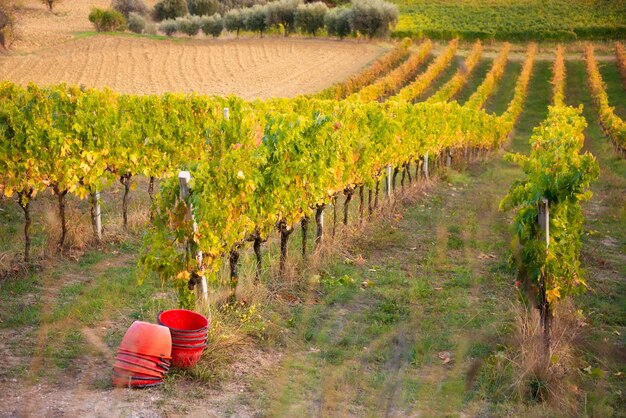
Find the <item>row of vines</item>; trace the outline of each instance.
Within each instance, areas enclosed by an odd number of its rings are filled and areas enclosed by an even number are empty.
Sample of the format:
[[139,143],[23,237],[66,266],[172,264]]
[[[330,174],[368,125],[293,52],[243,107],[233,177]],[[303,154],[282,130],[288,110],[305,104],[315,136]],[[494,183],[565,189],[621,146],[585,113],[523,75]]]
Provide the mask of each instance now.
[[[25,259],[29,258],[30,201],[42,191],[50,188],[58,199],[62,230],[57,247],[63,250],[65,230],[65,201],[68,194],[90,199],[95,235],[98,194],[116,180],[124,185],[123,208],[125,221],[131,178],[140,175],[150,178],[150,195],[153,202],[151,221],[141,259],[146,272],[155,272],[164,278],[177,277],[182,299],[191,302],[193,295],[185,289],[202,277],[214,277],[227,255],[231,265],[233,291],[237,284],[236,267],[240,250],[248,242],[253,242],[260,268],[261,246],[275,227],[281,234],[281,272],[287,257],[287,242],[296,225],[301,224],[304,232],[312,216],[317,224],[316,242],[320,240],[324,207],[344,194],[344,223],[348,223],[348,205],[354,194],[359,193],[359,214],[378,208],[380,181],[391,174],[412,177],[409,168],[413,163],[417,171],[432,161],[498,147],[507,137],[522,107],[537,47],[530,45],[528,56],[507,113],[497,116],[452,102],[412,103],[406,100],[377,101],[410,80],[433,46],[427,40],[403,64],[363,90],[372,92],[343,101],[305,98],[247,102],[234,97],[225,98],[168,94],[160,96],[121,95],[105,90],[92,90],[62,85],[42,88],[31,85],[22,88],[6,81],[0,85],[0,162],[0,193],[6,196],[17,195],[25,217]],[[459,43],[453,40],[439,57],[408,87],[412,92],[427,80],[433,80],[453,58]],[[370,80],[365,75],[334,87],[332,95],[343,96]],[[406,43],[382,57],[383,66],[392,67],[406,57]],[[190,172],[189,196],[182,196],[179,179],[174,176],[180,169]],[[481,47],[478,42],[467,59],[468,64],[479,61]],[[154,194],[154,179],[160,179],[160,193]]]
[[611,140],[617,150],[626,155],[626,122],[614,113],[614,108],[610,106],[608,96],[605,90],[605,86],[601,76],[595,56],[593,46],[590,44],[586,45],[584,53],[587,66],[588,79],[593,98],[599,113],[600,122],[605,133]]
[[584,141],[584,131],[587,124],[582,114],[582,107],[575,108],[564,105],[565,64],[563,47],[558,45],[553,68],[553,103],[545,120],[535,129],[530,139],[531,149],[530,155],[507,154],[505,158],[521,166],[526,177],[516,181],[500,204],[502,209],[517,208],[513,221],[513,228],[516,233],[514,243],[513,253],[517,254],[520,279],[527,289],[536,289],[536,306],[540,310],[546,353],[550,350],[551,326],[555,304],[565,297],[585,291],[587,287],[581,268],[580,254],[584,220],[582,211],[581,202],[591,198],[590,183],[599,177],[599,166],[594,156],[589,153],[580,154]]
[[432,102],[444,102],[453,98],[465,84],[476,66],[480,61],[482,53],[482,45],[480,41],[477,41],[473,46],[463,64],[457,71],[452,78],[430,97],[427,101]]

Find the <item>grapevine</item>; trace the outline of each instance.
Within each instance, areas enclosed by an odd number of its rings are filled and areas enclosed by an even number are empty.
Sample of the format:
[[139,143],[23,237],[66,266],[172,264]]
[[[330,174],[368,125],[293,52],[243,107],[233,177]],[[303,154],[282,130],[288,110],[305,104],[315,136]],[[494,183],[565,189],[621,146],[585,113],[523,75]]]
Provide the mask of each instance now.
[[505,43],[500,52],[494,61],[492,67],[481,84],[465,103],[465,106],[477,109],[483,107],[485,103],[497,85],[503,74],[507,62],[510,49],[510,43]]
[[605,133],[612,141],[615,147],[622,153],[626,153],[626,122],[614,113],[614,108],[610,107],[609,101],[594,53],[593,47],[589,44],[585,48],[585,58],[587,66],[588,80],[594,101],[598,110],[601,124]]
[[428,99],[429,102],[446,101],[450,100],[465,84],[476,66],[479,62],[482,54],[482,45],[480,41],[477,41],[472,48],[465,60],[463,65],[450,80]]

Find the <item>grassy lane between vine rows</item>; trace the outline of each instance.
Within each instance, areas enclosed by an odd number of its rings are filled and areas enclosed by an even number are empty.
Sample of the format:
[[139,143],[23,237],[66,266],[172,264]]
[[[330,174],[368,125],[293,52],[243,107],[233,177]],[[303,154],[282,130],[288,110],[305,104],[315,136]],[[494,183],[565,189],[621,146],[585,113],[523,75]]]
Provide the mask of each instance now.
[[[592,186],[593,198],[584,205],[585,229],[582,251],[583,266],[587,271],[588,292],[577,301],[585,317],[583,329],[579,338],[579,347],[584,362],[581,372],[586,388],[594,388],[588,399],[587,413],[591,416],[618,416],[626,410],[626,385],[624,379],[626,372],[626,179],[626,161],[615,153],[609,141],[603,134],[599,124],[597,110],[594,106],[587,82],[587,72],[583,61],[567,61],[566,102],[572,105],[583,105],[585,117],[589,125],[585,132],[585,150],[590,151],[598,159],[600,167],[600,177]],[[619,76],[617,72],[607,71],[602,74],[608,86],[619,86]],[[609,96],[614,101],[626,102],[626,93],[613,88]],[[606,67],[614,63],[605,63]]]
[[615,114],[621,118],[626,120],[626,100],[624,100],[626,93],[622,84],[622,81],[620,77],[619,70],[615,61],[610,61],[606,62],[599,62],[599,68],[601,75],[606,87],[605,87],[609,100],[609,105],[615,108]]
[[[320,282],[324,295],[321,302],[307,304],[296,310],[291,321],[293,330],[286,354],[274,376],[251,383],[252,393],[250,400],[270,416],[453,416],[463,411],[471,415],[523,413],[544,415],[556,412],[543,405],[516,404],[513,377],[501,375],[494,361],[511,342],[517,308],[514,272],[507,265],[510,216],[498,211],[498,204],[512,181],[520,175],[519,169],[504,161],[501,153],[465,172],[451,171],[432,187],[405,202],[405,208],[394,213],[392,221],[372,225],[350,246],[343,243],[344,253],[333,265],[311,280]],[[528,102],[511,145],[517,150],[527,150],[530,128],[540,122],[550,101],[545,89],[551,73],[539,65],[529,91]]]
[[493,64],[493,59],[488,59],[483,57],[474,69],[474,71],[470,75],[466,83],[461,89],[452,99],[455,100],[460,104],[464,104],[471,95],[475,92],[477,88],[483,81],[486,75],[490,69]]
[[484,108],[487,112],[492,113],[501,114],[505,112],[508,104],[514,95],[514,88],[521,71],[523,61],[517,61],[509,60],[506,64],[504,72],[502,76],[498,82],[485,103]]
[[455,55],[455,56],[449,64],[432,82],[429,87],[424,90],[416,99],[416,101],[423,101],[427,99],[431,96],[436,92],[454,75],[458,68],[459,64],[463,59],[463,57],[459,55]]

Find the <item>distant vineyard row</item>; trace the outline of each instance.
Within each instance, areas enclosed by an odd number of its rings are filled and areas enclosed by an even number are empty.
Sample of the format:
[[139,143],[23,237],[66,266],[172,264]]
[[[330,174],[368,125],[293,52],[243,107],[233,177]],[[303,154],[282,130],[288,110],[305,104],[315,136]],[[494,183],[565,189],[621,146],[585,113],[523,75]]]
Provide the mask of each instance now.
[[413,38],[428,37],[434,39],[451,39],[457,37],[464,39],[488,39],[518,41],[537,40],[566,41],[586,39],[595,40],[618,39],[626,38],[626,1],[622,0],[607,1],[603,0],[554,0],[550,1],[532,0],[493,0],[489,1],[467,0],[394,0],[401,12],[399,22],[392,36],[398,38],[409,37]]

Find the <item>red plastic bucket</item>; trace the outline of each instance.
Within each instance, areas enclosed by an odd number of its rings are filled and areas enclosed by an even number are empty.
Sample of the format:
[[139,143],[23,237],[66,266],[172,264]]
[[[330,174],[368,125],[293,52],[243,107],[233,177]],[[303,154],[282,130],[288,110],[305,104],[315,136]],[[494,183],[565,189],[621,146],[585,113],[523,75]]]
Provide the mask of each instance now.
[[206,345],[201,346],[203,347],[197,348],[192,348],[174,347],[172,353],[172,363],[175,367],[182,368],[190,368],[194,366],[200,359]]
[[160,312],[157,318],[159,324],[170,328],[172,334],[178,333],[185,334],[200,334],[208,330],[208,319],[200,314],[189,310],[179,309]]

